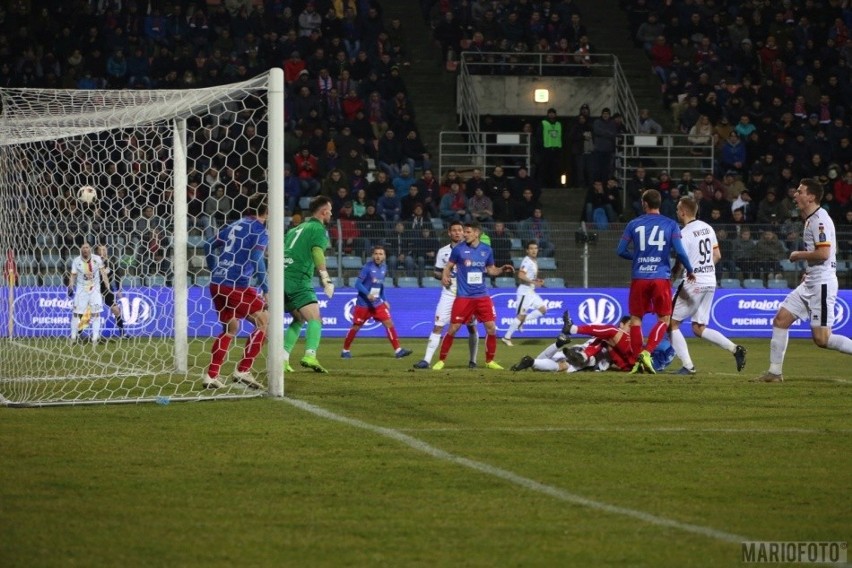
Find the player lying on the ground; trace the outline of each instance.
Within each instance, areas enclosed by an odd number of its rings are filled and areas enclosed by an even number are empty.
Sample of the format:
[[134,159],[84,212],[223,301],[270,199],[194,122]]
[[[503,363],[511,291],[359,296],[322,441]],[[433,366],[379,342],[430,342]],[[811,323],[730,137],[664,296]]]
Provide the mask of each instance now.
[[[630,340],[630,317],[626,316],[621,319],[617,327],[609,325],[574,325],[567,311],[563,315],[564,324],[562,332],[555,342],[547,347],[535,358],[526,355],[510,369],[517,371],[529,368],[539,371],[562,372],[574,372],[586,370],[604,371],[608,370],[621,371],[630,371],[635,363],[636,358],[632,351]],[[674,358],[674,351],[667,341],[661,343],[652,355],[655,370],[662,371]],[[570,341],[570,335],[579,333],[593,336],[583,344],[567,348],[563,347]]]

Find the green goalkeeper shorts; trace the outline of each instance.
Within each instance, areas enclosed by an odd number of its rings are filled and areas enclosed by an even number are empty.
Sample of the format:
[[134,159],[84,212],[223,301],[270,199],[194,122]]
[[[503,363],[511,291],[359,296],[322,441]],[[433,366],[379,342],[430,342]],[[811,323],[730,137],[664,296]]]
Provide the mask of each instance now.
[[303,282],[294,282],[291,286],[290,281],[285,280],[285,311],[292,312],[312,303],[317,303],[318,299],[316,293],[311,284],[310,280]]

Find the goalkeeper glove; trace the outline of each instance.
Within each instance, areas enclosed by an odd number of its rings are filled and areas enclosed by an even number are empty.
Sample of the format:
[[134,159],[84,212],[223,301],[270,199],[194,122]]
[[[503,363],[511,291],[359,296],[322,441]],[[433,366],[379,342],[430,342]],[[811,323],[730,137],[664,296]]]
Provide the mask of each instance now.
[[327,271],[325,270],[320,271],[320,276],[321,282],[323,286],[324,292],[329,299],[332,299],[335,289],[334,285],[331,280]]
[[68,290],[68,296],[69,298],[73,298],[75,294],[74,288],[73,287],[69,287]]

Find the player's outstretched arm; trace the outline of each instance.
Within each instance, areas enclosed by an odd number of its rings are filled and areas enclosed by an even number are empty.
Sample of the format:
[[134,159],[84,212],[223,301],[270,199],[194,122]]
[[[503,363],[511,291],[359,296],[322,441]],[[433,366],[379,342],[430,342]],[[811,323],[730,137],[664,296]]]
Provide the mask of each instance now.
[[514,266],[510,264],[506,264],[499,267],[492,265],[487,267],[486,270],[489,276],[499,276],[503,274],[510,273],[514,273]]
[[267,269],[263,250],[256,249],[252,251],[251,258],[255,265],[255,275],[259,286],[264,294],[268,294],[269,290],[268,282]]

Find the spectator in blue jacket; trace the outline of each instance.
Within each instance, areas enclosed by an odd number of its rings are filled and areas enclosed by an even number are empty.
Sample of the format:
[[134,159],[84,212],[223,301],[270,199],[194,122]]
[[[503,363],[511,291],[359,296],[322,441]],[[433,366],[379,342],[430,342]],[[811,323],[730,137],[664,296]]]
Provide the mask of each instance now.
[[387,223],[394,223],[400,220],[401,212],[401,200],[396,195],[394,187],[390,186],[385,191],[384,195],[379,198],[376,205],[377,212]]

